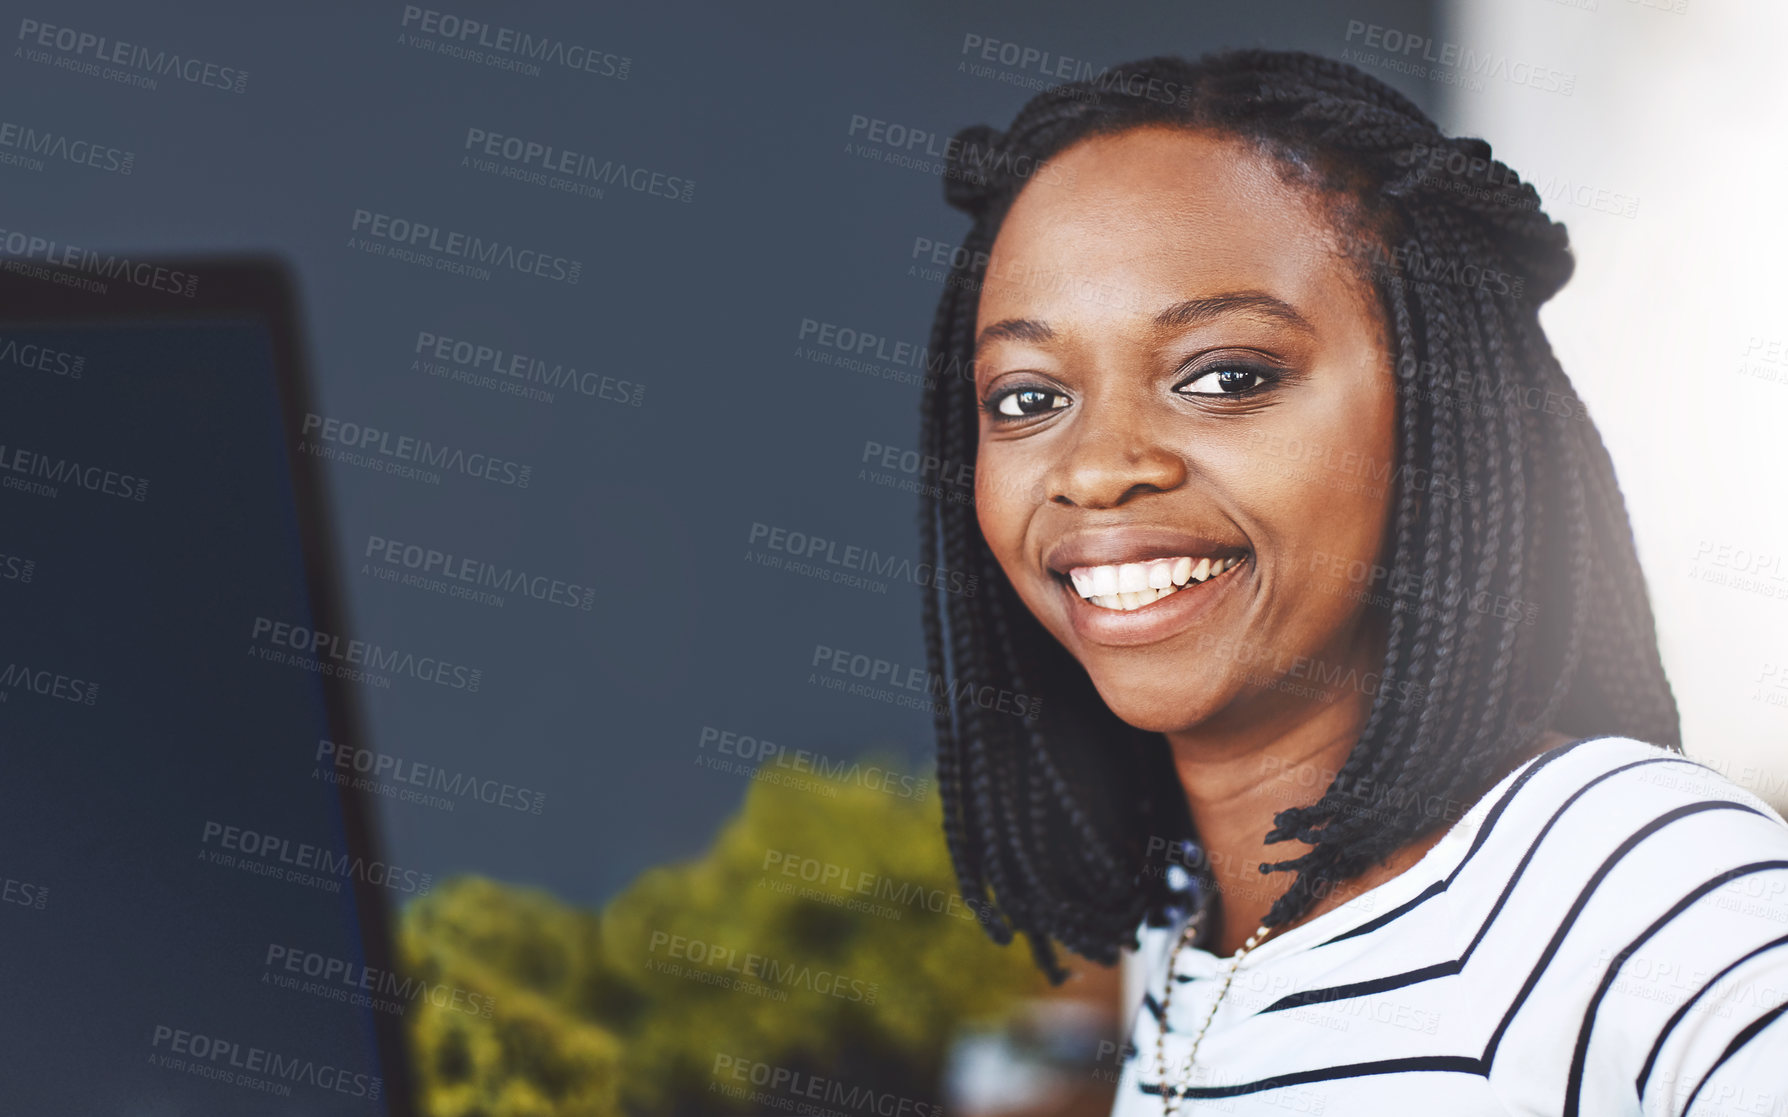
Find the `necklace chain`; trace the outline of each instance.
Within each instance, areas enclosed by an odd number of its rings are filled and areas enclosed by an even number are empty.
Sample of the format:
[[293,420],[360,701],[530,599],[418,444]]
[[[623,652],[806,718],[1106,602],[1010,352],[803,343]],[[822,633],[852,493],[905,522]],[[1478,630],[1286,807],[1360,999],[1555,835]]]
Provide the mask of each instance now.
[[1184,1089],[1190,1085],[1197,1050],[1231,984],[1242,959],[1273,930],[1262,924],[1224,965],[1221,987],[1204,1019],[1193,1036],[1191,1045],[1175,1083],[1169,1083],[1165,1046],[1172,992],[1176,982],[1177,961],[1183,948],[1191,942],[1201,921],[1193,918],[1184,928],[1168,958],[1166,982],[1161,1003],[1161,1026],[1157,1029],[1156,1048],[1156,1072],[1162,1091],[1164,1114],[1171,1117],[1179,1106]]

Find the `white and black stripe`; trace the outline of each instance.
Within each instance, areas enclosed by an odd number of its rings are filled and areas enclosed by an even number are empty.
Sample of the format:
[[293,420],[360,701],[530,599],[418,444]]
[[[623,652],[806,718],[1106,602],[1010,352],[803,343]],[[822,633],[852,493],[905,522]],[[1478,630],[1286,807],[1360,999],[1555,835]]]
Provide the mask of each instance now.
[[[1245,958],[1198,1051],[1199,1069],[1179,1108],[1185,1113],[1367,1115],[1635,1115],[1788,1114],[1788,822],[1760,799],[1704,765],[1629,737],[1599,737],[1564,745],[1522,764],[1473,805],[1418,864],[1346,905],[1265,941]],[[1120,1079],[1114,1117],[1160,1113],[1163,1100],[1154,1062],[1168,951],[1183,926],[1140,929],[1146,991]],[[1172,1078],[1215,995],[1223,959],[1189,947],[1181,953],[1164,1040]]]

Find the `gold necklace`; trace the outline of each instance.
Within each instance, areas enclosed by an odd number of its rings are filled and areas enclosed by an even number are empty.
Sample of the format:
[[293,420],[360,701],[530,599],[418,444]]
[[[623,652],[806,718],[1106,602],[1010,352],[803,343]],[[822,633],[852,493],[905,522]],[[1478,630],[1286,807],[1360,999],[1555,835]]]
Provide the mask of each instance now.
[[1186,925],[1168,958],[1166,982],[1161,1003],[1161,1024],[1157,1030],[1156,1051],[1156,1069],[1162,1092],[1164,1114],[1171,1117],[1178,1107],[1181,1093],[1190,1085],[1196,1052],[1223,999],[1243,958],[1273,930],[1263,923],[1226,963],[1221,987],[1204,1020],[1193,1037],[1192,1044],[1175,1083],[1168,1082],[1164,1040],[1168,1026],[1171,997],[1176,981],[1177,960],[1181,951],[1194,938],[1201,920],[1193,919]]

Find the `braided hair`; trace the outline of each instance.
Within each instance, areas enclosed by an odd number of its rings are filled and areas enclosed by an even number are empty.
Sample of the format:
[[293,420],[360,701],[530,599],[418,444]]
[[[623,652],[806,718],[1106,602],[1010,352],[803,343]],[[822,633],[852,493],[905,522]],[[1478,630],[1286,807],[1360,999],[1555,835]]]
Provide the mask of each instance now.
[[[1541,213],[1539,195],[1476,139],[1446,137],[1411,100],[1354,67],[1309,53],[1247,50],[1145,60],[1034,96],[1004,134],[980,124],[956,134],[944,180],[946,201],[975,219],[950,272],[929,339],[932,361],[971,370],[979,291],[1000,224],[1019,191],[1076,140],[1154,125],[1210,132],[1256,145],[1292,178],[1327,196],[1343,239],[1370,248],[1353,254],[1384,315],[1398,391],[1395,504],[1385,543],[1391,584],[1420,587],[1368,605],[1385,611],[1382,684],[1345,763],[1317,801],[1278,812],[1265,840],[1309,843],[1304,855],[1259,867],[1297,875],[1264,919],[1274,926],[1294,921],[1330,890],[1435,827],[1434,800],[1473,798],[1511,769],[1549,727],[1575,736],[1627,735],[1681,752],[1679,714],[1657,648],[1654,620],[1612,459],[1544,337],[1537,311],[1572,274],[1566,229]],[[1065,979],[1053,942],[1109,966],[1143,922],[1164,923],[1178,899],[1149,855],[1197,836],[1165,737],[1126,725],[1105,706],[1084,670],[1027,610],[986,544],[970,503],[924,501],[919,522],[924,560],[980,576],[979,595],[924,595],[925,649],[933,675],[1031,695],[1030,717],[985,707],[956,687],[934,707],[944,834],[963,893],[996,943],[1023,931],[1037,963],[1053,983]],[[922,453],[953,462],[976,461],[979,424],[971,375],[928,377],[922,404]],[[1437,499],[1420,476],[1457,478],[1461,499]],[[1373,810],[1360,810],[1350,788],[1380,789]],[[1206,864],[1195,879],[1215,891]]]

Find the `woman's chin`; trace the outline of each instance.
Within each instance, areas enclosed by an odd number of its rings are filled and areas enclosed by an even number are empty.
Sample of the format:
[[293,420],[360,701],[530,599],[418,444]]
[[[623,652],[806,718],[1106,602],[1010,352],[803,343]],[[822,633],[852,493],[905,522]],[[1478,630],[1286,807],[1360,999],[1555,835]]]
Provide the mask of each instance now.
[[1187,729],[1204,721],[1218,709],[1220,704],[1215,691],[1204,687],[1188,688],[1182,676],[1157,687],[1137,686],[1132,680],[1120,685],[1094,677],[1094,683],[1106,705],[1120,720],[1137,729],[1149,732],[1166,732]]

